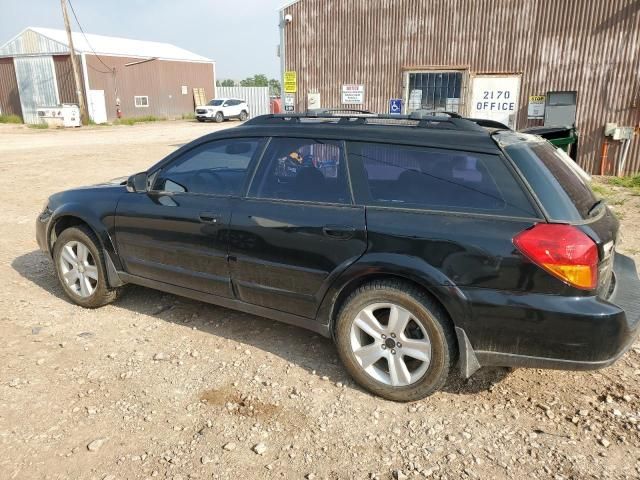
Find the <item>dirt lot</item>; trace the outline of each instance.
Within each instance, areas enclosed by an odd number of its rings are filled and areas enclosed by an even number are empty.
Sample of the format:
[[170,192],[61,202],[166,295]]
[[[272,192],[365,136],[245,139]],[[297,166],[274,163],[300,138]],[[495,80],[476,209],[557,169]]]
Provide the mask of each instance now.
[[[117,303],[92,312],[68,303],[56,281],[50,260],[37,250],[33,222],[49,194],[66,188],[93,183],[144,169],[181,144],[218,127],[190,122],[165,122],[156,124],[59,131],[34,131],[21,126],[0,126],[0,170],[4,192],[0,226],[0,313],[2,324],[0,362],[0,478],[37,479],[239,478],[548,478],[552,479],[637,478],[640,474],[640,344],[613,367],[593,373],[528,370],[482,369],[470,381],[453,380],[444,390],[423,401],[407,405],[385,401],[365,393],[347,377],[330,342],[302,329],[133,286]],[[640,198],[618,188],[602,187],[623,219],[624,243],[620,249],[640,258]]]

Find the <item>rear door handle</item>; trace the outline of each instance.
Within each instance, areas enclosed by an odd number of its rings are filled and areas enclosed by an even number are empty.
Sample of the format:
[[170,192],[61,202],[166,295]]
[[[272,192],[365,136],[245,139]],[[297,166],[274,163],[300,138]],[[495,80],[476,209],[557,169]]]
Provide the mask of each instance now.
[[201,222],[207,223],[216,224],[220,223],[222,219],[222,215],[212,212],[201,212],[199,216]]
[[356,230],[354,227],[350,226],[332,225],[324,226],[322,230],[325,236],[336,239],[345,240],[352,239],[356,232]]

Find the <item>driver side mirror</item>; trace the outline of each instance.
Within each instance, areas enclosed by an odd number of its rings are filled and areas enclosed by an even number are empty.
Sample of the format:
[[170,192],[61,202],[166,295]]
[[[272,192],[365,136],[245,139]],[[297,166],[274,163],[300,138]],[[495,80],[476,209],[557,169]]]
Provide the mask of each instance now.
[[147,190],[148,177],[147,172],[140,172],[129,177],[126,185],[127,191],[137,193],[146,192]]

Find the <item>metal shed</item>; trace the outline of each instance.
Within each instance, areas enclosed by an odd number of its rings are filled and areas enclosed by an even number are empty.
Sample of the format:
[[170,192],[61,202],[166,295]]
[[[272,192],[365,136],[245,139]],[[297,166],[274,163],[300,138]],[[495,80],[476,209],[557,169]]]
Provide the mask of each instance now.
[[[601,173],[603,142],[610,142],[608,174],[622,152],[622,143],[604,136],[605,123],[612,122],[639,130],[640,122],[640,0],[585,1],[573,0],[554,2],[543,0],[420,0],[298,0],[281,7],[280,14],[282,77],[286,84],[285,71],[292,80],[285,98],[297,110],[305,110],[308,106],[361,108],[379,112],[392,112],[393,107],[404,112],[417,108],[457,111],[465,115],[501,120],[518,129],[543,124],[551,112],[575,112],[575,122],[580,134],[578,161],[588,172]],[[640,172],[640,141],[637,133],[631,143],[625,172]],[[575,105],[563,105],[564,101],[578,98]]]
[[[215,82],[215,63],[207,58],[169,44],[73,32],[73,42],[80,61],[82,80],[81,90],[86,99],[91,119],[98,123],[115,119],[119,114],[124,117],[152,115],[172,118],[193,111],[193,88],[203,88],[208,97],[213,95]],[[0,47],[0,112],[22,116],[25,123],[38,123],[37,107],[67,103],[77,103],[78,99],[72,72],[66,33],[62,30],[28,27]]]

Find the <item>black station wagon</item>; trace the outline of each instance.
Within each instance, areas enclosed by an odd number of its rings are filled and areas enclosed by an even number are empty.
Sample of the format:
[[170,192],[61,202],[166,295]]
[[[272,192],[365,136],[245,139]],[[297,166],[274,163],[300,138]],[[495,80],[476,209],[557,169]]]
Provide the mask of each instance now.
[[619,229],[617,219],[568,163],[542,138],[455,116],[397,116],[317,113],[259,116],[238,127],[206,135],[182,147],[146,171],[123,181],[53,194],[36,222],[39,247],[52,256],[59,279],[67,295],[79,305],[93,309],[115,300],[125,283],[137,284],[297,325],[334,339],[338,353],[348,371],[361,386],[385,398],[401,401],[421,399],[441,387],[456,364],[466,378],[483,365],[592,370],[609,365],[623,354],[638,334],[640,283],[633,260],[615,252]]

